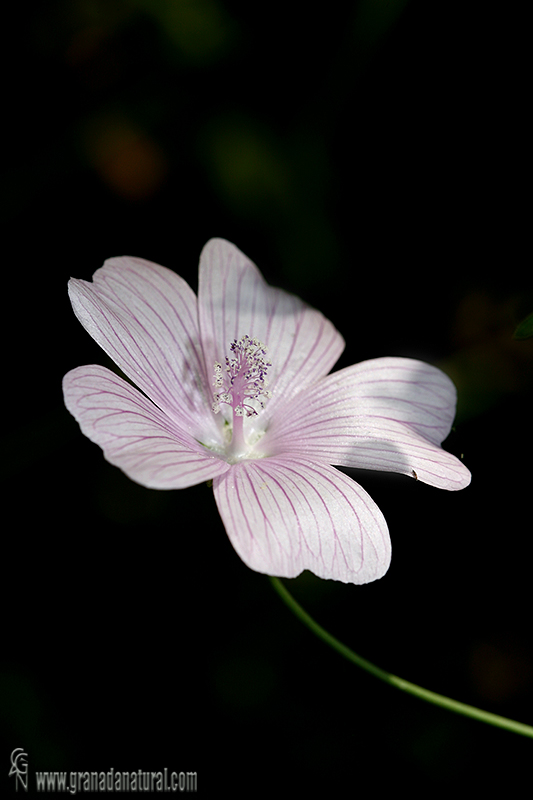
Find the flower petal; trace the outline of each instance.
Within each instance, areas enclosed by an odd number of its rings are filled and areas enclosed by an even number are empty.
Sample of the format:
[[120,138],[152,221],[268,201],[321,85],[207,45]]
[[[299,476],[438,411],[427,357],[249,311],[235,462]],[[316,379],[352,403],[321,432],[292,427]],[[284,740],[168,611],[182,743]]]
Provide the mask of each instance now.
[[131,257],[110,258],[93,276],[93,283],[72,279],[69,283],[69,293],[75,313],[88,332],[123,371],[154,403],[185,429],[197,435],[206,435],[205,426],[212,427],[212,435],[217,436],[214,422],[208,410],[212,401],[211,394],[206,388],[203,360],[199,339],[196,296],[185,281],[172,271],[151,262]]
[[231,342],[247,334],[260,340],[268,346],[268,358],[272,365],[268,372],[269,388],[274,392],[266,407],[269,416],[279,403],[304,389],[329,372],[344,349],[344,340],[332,324],[318,311],[308,306],[295,296],[268,285],[255,265],[234,245],[222,239],[211,239],[204,248],[200,258],[198,307],[202,342],[207,370],[217,361],[223,363]]
[[215,498],[229,537],[238,554],[248,566],[256,571],[282,577],[295,577],[307,568],[320,577],[358,584],[369,582],[383,576],[390,564],[390,540],[385,519],[376,504],[358,484],[330,466],[313,464],[309,459],[284,456],[238,463],[214,481]]
[[124,471],[131,479],[146,487],[161,489],[185,488],[213,478],[228,470],[229,465],[211,454],[178,426],[137,390],[105,367],[90,365],[74,369],[65,375],[63,382],[65,404],[80,425],[82,432],[101,447],[107,460]]
[[455,415],[456,391],[452,381],[438,368],[416,360],[399,358],[381,358],[363,362],[327,376],[309,391],[294,399],[287,413],[273,421],[263,444],[271,453],[282,453],[288,451],[339,466],[401,472],[437,487],[451,490],[462,489],[470,483],[470,471],[455,457],[438,446],[449,432]]

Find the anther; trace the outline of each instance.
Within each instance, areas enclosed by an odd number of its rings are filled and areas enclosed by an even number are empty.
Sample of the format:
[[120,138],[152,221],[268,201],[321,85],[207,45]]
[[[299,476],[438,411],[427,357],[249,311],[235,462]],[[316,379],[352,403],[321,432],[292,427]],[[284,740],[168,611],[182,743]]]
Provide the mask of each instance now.
[[260,407],[264,409],[264,399],[270,398],[272,394],[266,387],[267,383],[266,376],[268,369],[271,365],[266,359],[267,347],[257,339],[244,335],[240,340],[234,339],[229,348],[233,358],[225,357],[225,369],[220,362],[215,362],[213,387],[223,390],[214,394],[213,411],[218,414],[222,403],[232,406],[234,416],[240,417],[257,415],[257,410],[249,401],[256,401]]

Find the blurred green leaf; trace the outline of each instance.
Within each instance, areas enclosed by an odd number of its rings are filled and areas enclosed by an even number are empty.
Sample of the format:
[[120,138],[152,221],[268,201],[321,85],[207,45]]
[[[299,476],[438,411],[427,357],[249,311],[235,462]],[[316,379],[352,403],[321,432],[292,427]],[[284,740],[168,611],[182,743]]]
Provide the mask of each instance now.
[[514,333],[514,338],[520,340],[532,337],[533,335],[533,312],[519,324],[516,329]]
[[156,20],[165,34],[173,43],[186,61],[198,65],[208,65],[214,63],[231,45],[238,33],[238,26],[219,0],[133,0],[134,4]]

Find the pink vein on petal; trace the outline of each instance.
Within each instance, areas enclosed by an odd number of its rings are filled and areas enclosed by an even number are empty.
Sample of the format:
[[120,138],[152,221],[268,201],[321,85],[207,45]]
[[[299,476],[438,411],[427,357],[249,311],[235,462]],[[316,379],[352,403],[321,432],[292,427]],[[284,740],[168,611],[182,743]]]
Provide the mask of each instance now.
[[390,542],[386,525],[380,511],[367,494],[352,480],[327,465],[316,465],[308,459],[285,456],[238,464],[228,475],[215,479],[214,486],[217,503],[232,543],[243,560],[258,571],[292,578],[306,568],[321,576],[360,583],[380,577],[387,569],[390,557]]
[[189,428],[206,416],[205,382],[196,317],[196,298],[185,282],[169,270],[141,260],[125,258],[109,260],[93,277],[93,284],[83,281],[71,281],[69,287],[74,310],[84,326],[130,379],[134,380],[142,391],[168,413]]
[[106,459],[123,470],[130,478],[148,487],[161,489],[182,488],[208,480],[227,471],[230,465],[208,451],[136,389],[104,367],[91,365],[74,369],[65,376],[63,383],[65,402],[69,410],[77,420],[84,434],[102,447]]
[[265,438],[264,447],[271,453],[296,453],[337,466],[390,470],[417,477],[426,483],[450,490],[462,489],[470,482],[470,473],[458,459],[438,446],[450,431],[455,409],[455,386],[438,368],[411,359],[385,358],[359,364],[329,375],[316,383],[311,389],[294,399],[290,413],[275,418]]

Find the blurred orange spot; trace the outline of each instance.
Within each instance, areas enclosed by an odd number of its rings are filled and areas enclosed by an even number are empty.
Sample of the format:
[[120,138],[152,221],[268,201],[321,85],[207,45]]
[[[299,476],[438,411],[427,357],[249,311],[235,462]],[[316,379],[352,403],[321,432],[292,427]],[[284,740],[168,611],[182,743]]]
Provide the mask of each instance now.
[[486,641],[479,641],[473,647],[470,659],[470,672],[478,693],[485,698],[494,702],[504,701],[512,697],[519,695],[526,690],[531,680],[532,672],[532,666],[529,656],[511,643],[498,646]]
[[168,169],[167,159],[159,146],[144,133],[135,129],[125,122],[107,121],[100,124],[90,132],[87,138],[87,149],[92,163],[104,182],[115,192],[126,199],[139,200],[151,197],[159,188],[165,179]]

